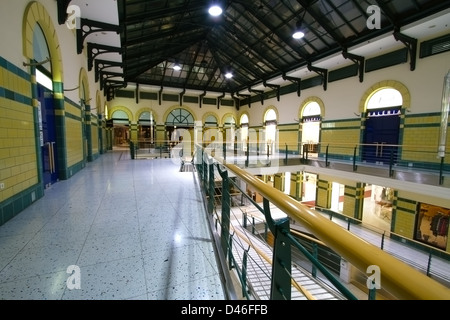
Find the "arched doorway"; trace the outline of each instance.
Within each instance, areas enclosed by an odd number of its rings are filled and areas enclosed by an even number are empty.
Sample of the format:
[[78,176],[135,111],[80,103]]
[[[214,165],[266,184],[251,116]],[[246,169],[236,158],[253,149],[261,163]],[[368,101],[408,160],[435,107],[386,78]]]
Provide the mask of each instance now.
[[313,155],[317,155],[318,151],[318,146],[320,134],[321,116],[321,108],[318,102],[312,101],[306,104],[304,108],[301,116],[302,134],[301,138],[302,154],[308,153],[308,156]]
[[393,88],[384,88],[375,92],[369,99],[367,103],[366,110],[365,128],[363,138],[362,158],[363,162],[369,162],[379,164],[386,164],[397,159],[400,128],[400,119],[403,100],[400,92]]
[[226,115],[224,118],[223,122],[224,140],[225,141],[227,150],[234,150],[236,124],[235,118],[231,115]]
[[273,110],[272,108],[267,110],[264,117],[265,134],[264,147],[264,154],[272,154],[275,152],[275,148],[279,148],[279,146],[277,146],[277,137],[276,133],[277,127],[277,115],[274,109]]
[[204,121],[203,144],[208,145],[213,142],[215,142],[222,143],[218,128],[218,121],[217,119],[214,115],[211,114],[207,115]]
[[111,117],[113,124],[113,147],[128,147],[129,145],[130,134],[129,125],[129,120],[128,116],[126,112],[122,110],[117,110],[113,112]]
[[[38,63],[35,69],[38,107],[40,144],[41,149],[43,174],[42,180],[45,188],[59,180],[58,176],[57,147],[57,138],[55,120],[52,67],[50,61],[43,63]],[[37,62],[45,61],[50,58],[48,46],[45,36],[39,24],[37,24],[33,31],[33,60]]]
[[140,114],[138,121],[138,139],[140,143],[140,148],[154,147],[156,130],[155,132],[155,121],[154,116],[152,111],[145,111]]
[[240,118],[240,125],[239,136],[237,139],[238,145],[240,145],[241,146],[237,149],[246,152],[247,150],[247,143],[249,143],[249,119],[247,114],[243,114]]

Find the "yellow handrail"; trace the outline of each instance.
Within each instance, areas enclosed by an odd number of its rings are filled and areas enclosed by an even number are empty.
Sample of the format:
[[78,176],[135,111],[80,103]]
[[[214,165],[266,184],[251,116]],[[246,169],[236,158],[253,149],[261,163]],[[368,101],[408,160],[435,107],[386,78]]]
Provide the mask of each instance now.
[[280,191],[266,184],[256,177],[235,165],[217,158],[213,158],[254,188],[264,197],[290,217],[300,223],[318,238],[358,269],[365,273],[369,266],[378,266],[380,270],[381,287],[399,299],[408,300],[450,300],[450,289],[428,277],[424,274],[368,242],[360,238],[326,218],[318,212],[307,207]]

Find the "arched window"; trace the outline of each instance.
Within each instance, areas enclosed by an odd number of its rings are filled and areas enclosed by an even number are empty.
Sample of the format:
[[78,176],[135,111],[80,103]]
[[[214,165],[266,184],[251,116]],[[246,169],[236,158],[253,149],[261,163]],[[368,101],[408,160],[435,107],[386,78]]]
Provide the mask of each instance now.
[[173,109],[169,114],[166,119],[166,130],[169,140],[174,141],[178,141],[183,134],[185,130],[193,129],[194,125],[194,118],[190,112],[182,108]]
[[321,111],[320,105],[315,101],[311,101],[304,107],[302,115],[302,142],[303,152],[308,151],[308,153],[318,153],[318,145],[320,133]]
[[386,88],[379,90],[372,95],[367,104],[367,110],[379,109],[383,109],[402,106],[403,102],[402,95],[398,90],[391,88]]
[[264,121],[265,129],[265,141],[264,152],[267,153],[273,153],[274,149],[276,146],[276,137],[277,121],[277,117],[276,113],[274,109],[270,109],[266,112]]
[[240,141],[242,145],[242,149],[243,151],[247,151],[247,146],[249,130],[249,120],[247,114],[243,114],[240,119]]

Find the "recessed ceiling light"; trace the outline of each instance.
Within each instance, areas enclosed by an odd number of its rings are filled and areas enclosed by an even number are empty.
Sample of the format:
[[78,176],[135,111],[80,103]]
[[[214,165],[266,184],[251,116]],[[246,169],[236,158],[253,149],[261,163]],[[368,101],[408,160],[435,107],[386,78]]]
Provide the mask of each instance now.
[[218,15],[222,14],[222,8],[218,5],[214,5],[210,7],[208,11],[210,15],[215,16],[220,16]]
[[296,32],[291,36],[295,39],[300,39],[304,37],[304,33],[300,31],[298,31]]

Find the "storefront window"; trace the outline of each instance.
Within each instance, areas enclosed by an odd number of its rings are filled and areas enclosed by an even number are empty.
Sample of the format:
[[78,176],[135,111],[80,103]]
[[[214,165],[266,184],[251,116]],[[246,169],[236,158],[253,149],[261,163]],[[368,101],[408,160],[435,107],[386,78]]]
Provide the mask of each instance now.
[[416,240],[421,241],[441,249],[446,250],[449,225],[450,209],[423,203],[419,204],[419,210],[416,233]]

